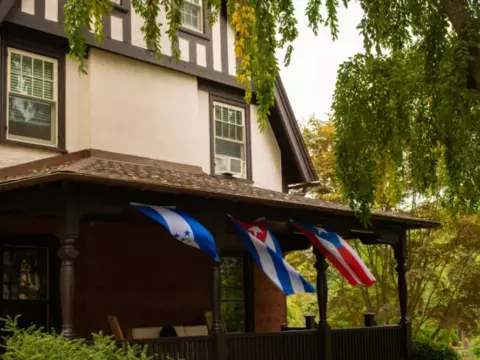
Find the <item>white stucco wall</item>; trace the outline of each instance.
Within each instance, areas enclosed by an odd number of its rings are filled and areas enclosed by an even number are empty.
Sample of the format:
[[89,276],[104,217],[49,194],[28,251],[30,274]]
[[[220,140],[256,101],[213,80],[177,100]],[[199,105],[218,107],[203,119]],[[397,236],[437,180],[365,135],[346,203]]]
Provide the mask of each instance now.
[[262,188],[278,191],[282,191],[282,180],[281,157],[281,153],[276,139],[270,125],[268,125],[264,131],[260,132],[257,121],[257,107],[253,105],[250,106],[251,122],[251,133],[252,155],[252,176],[255,186]]
[[209,130],[209,122],[199,115],[199,105],[208,108],[208,96],[199,95],[196,77],[183,74],[116,55],[92,49],[89,56],[91,135],[91,144],[93,148],[199,166],[208,172],[209,166],[209,148],[208,144]]

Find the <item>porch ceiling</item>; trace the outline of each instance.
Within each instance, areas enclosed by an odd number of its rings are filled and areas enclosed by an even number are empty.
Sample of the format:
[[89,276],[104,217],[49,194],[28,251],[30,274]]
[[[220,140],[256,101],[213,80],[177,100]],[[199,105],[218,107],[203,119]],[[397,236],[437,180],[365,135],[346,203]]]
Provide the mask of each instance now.
[[[199,167],[185,165],[95,150],[90,149],[5,168],[0,169],[0,192],[26,187],[35,184],[47,183],[61,180],[67,180],[115,185],[169,193],[186,194],[237,201],[266,204],[273,207],[286,208],[299,208],[307,210],[350,216],[354,215],[353,211],[347,206],[341,204],[319,200],[258,188],[245,181],[236,179],[205,174]],[[376,212],[371,216],[376,220],[394,222],[402,225],[406,228],[438,227],[438,222],[421,219],[399,213]]]

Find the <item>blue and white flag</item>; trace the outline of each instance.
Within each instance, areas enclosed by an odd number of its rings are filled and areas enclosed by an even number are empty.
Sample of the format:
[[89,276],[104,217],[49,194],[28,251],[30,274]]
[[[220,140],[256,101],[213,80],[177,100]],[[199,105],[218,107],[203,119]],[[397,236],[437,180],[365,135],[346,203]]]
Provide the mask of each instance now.
[[216,251],[215,241],[211,233],[189,215],[176,209],[168,208],[164,207],[139,204],[131,204],[137,209],[143,213],[164,226],[174,238],[188,245],[201,250],[218,262],[221,261]]
[[289,264],[282,258],[278,242],[268,228],[265,221],[257,222],[250,224],[242,222],[231,217],[237,231],[244,241],[248,249],[256,262],[277,287],[287,295],[297,294],[306,292],[311,293],[315,292],[314,287],[310,284]]

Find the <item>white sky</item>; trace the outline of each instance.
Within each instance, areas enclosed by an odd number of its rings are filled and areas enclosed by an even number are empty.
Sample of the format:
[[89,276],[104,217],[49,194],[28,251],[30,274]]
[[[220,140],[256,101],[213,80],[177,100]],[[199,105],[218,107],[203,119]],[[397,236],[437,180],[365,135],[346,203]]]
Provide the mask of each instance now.
[[[338,66],[356,53],[363,52],[363,41],[356,27],[362,18],[362,11],[358,4],[351,2],[346,10],[342,5],[338,15],[339,21],[339,36],[337,41],[332,40],[329,29],[320,27],[318,37],[308,28],[308,21],[305,15],[305,7],[308,0],[294,0],[296,8],[296,15],[298,22],[299,36],[294,44],[294,50],[289,68],[281,68],[281,76],[297,119],[301,121],[313,114],[318,118],[325,119],[330,111]],[[279,59],[283,61],[283,56]]]

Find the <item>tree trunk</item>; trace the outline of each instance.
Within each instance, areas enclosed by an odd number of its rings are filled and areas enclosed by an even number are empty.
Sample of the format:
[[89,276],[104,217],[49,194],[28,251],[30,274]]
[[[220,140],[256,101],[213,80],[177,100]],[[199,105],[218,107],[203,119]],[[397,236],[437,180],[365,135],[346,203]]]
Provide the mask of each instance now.
[[[453,26],[456,31],[467,39],[478,38],[479,37],[478,30],[480,28],[480,24],[473,18],[469,12],[468,5],[466,0],[439,0],[442,6]],[[470,70],[471,77],[475,84],[473,87],[480,90],[480,50],[477,46],[469,50],[473,58]]]

